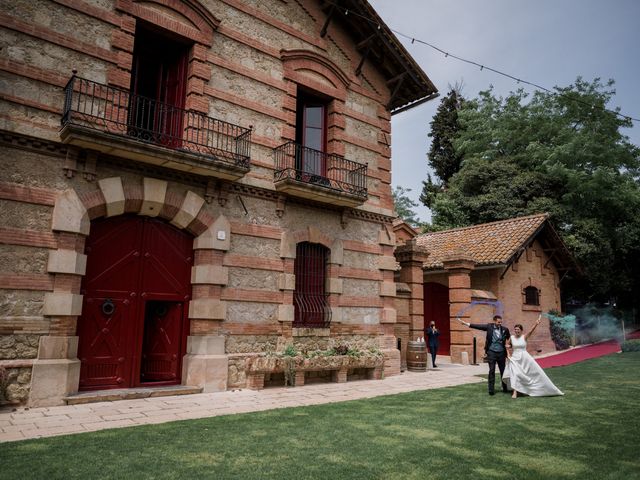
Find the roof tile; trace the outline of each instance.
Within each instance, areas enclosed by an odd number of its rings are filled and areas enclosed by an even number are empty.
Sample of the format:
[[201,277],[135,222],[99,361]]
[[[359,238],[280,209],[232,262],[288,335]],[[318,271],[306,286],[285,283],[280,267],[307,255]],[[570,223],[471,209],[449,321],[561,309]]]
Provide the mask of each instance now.
[[417,245],[426,247],[430,254],[423,266],[427,269],[435,269],[442,268],[444,257],[455,250],[462,251],[471,256],[477,265],[505,264],[522,247],[548,218],[548,214],[538,214],[524,217],[519,217],[501,221],[437,232],[425,233],[416,237]]

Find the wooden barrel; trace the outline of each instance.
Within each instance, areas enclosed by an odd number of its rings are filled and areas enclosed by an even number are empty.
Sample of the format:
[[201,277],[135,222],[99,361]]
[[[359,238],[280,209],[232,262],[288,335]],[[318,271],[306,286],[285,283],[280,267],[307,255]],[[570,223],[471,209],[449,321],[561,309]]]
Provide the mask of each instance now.
[[407,345],[407,367],[409,371],[427,371],[427,351],[425,342],[413,341],[409,341]]

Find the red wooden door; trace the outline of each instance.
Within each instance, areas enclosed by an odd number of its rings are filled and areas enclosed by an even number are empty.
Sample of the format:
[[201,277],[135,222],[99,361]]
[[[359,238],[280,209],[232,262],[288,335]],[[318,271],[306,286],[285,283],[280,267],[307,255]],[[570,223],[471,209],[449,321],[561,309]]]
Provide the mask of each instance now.
[[140,378],[140,382],[171,382],[177,379],[179,359],[181,350],[183,309],[183,302],[150,301],[145,304],[144,334]]
[[[135,387],[144,382],[158,382],[179,383],[182,354],[185,350],[188,321],[184,303],[189,299],[193,238],[186,233],[157,219],[133,216],[122,216],[92,222],[91,231],[86,248],[88,256],[87,269],[82,288],[84,299],[83,313],[78,322],[79,347],[78,354],[81,361],[80,390]],[[151,321],[152,312],[157,312],[158,303],[165,305],[167,312],[160,321]],[[142,367],[142,354],[153,360],[164,360],[151,367]],[[146,370],[154,371],[149,377]]]
[[429,282],[424,284],[424,314],[425,336],[426,339],[426,330],[431,321],[436,322],[436,327],[440,330],[438,355],[450,355],[450,336],[449,287],[437,283]]
[[159,96],[165,106],[166,112],[161,121],[161,132],[167,141],[162,143],[172,148],[179,148],[182,146],[183,132],[183,112],[186,90],[185,88],[187,59],[186,54],[176,53],[163,67],[163,73],[162,80],[159,87]]

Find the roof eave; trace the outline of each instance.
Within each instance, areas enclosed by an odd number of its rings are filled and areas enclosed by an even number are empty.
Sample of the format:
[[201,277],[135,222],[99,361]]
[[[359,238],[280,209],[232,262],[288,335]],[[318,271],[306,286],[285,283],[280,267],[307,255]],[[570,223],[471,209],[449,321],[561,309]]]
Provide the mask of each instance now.
[[[341,11],[341,21],[358,27],[350,29],[354,37],[363,36],[355,39],[362,41],[366,38],[373,37],[380,41],[383,50],[388,56],[384,66],[379,68],[387,80],[387,85],[392,93],[387,108],[393,114],[399,113],[422,104],[437,97],[438,90],[427,75],[412,57],[392,31],[381,18],[367,0],[334,0],[330,2],[325,2],[325,10],[333,9]],[[349,10],[355,14],[348,15]]]

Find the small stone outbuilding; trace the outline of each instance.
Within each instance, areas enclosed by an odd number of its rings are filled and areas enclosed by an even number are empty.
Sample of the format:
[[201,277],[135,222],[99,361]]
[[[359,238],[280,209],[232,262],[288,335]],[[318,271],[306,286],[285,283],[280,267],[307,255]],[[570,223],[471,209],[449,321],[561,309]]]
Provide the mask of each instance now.
[[[526,331],[530,329],[540,313],[561,309],[561,282],[569,271],[577,268],[575,262],[550,222],[548,214],[538,214],[484,224],[418,235],[395,250],[400,269],[396,277],[401,286],[397,297],[398,323],[395,331],[403,343],[424,335],[424,328],[433,319],[441,330],[440,354],[451,356],[451,360],[456,363],[472,361],[474,336],[477,344],[477,360],[483,352],[484,338],[478,331],[469,329],[456,321],[456,316],[470,322],[487,323],[497,313],[503,315],[505,324],[512,329],[516,323],[522,323]],[[550,334],[548,319],[543,316],[543,322],[529,342],[530,353],[543,353],[555,350]]]

